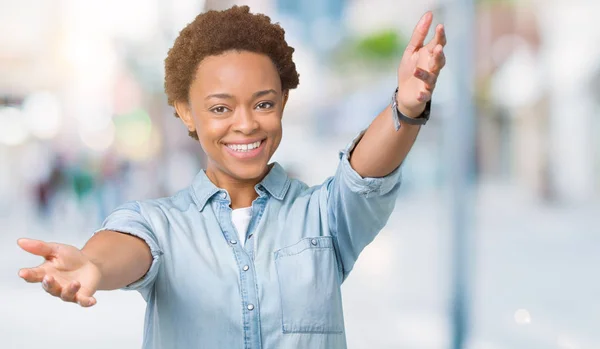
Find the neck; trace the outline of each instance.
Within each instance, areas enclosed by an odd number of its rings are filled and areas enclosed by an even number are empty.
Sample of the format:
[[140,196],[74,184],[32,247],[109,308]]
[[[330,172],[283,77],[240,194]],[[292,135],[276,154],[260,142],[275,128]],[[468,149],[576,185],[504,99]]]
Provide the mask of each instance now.
[[231,199],[231,208],[234,209],[247,207],[251,206],[253,201],[258,197],[258,193],[256,192],[255,187],[265,176],[268,172],[268,168],[260,178],[248,180],[242,180],[234,178],[220,171],[217,171],[210,167],[205,170],[207,176],[217,187],[225,190],[228,192]]

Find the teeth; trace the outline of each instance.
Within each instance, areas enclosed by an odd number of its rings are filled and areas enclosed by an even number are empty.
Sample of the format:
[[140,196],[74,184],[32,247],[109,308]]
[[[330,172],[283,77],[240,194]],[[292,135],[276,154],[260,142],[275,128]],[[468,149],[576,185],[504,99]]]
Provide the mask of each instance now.
[[247,152],[247,151],[255,149],[259,147],[262,141],[258,141],[253,143],[247,144],[228,144],[227,146],[231,149],[235,151],[242,152]]

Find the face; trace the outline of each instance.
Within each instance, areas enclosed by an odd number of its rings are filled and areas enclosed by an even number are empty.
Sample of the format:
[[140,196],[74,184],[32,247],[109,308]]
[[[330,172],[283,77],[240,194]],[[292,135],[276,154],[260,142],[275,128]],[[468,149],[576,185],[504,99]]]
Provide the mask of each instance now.
[[194,81],[190,87],[189,102],[175,102],[177,112],[190,131],[196,131],[202,147],[208,156],[207,174],[211,179],[244,182],[258,182],[268,171],[268,163],[280,143],[282,135],[281,117],[287,98],[281,89],[280,77],[271,59],[266,55],[243,51],[229,51],[221,55],[207,57],[199,64]]

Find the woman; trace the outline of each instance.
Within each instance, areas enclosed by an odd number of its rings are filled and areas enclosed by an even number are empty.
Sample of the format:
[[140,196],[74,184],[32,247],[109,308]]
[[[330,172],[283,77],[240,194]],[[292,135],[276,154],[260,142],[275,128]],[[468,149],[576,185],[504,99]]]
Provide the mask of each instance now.
[[20,238],[18,244],[27,252],[44,257],[46,261],[38,267],[20,270],[19,275],[28,282],[41,282],[45,291],[67,302],[75,302],[84,307],[94,306],[96,290],[131,289],[139,290],[147,302],[143,348],[346,348],[340,288],[364,247],[371,242],[386,222],[393,209],[400,183],[400,165],[414,142],[420,127],[428,117],[428,102],[445,59],[442,50],[446,42],[443,26],[439,25],[432,41],[423,45],[432,20],[432,13],[425,14],[417,26],[398,69],[398,89],[391,104],[341,154],[337,173],[319,186],[312,187],[288,177],[279,164],[269,162],[282,137],[282,115],[290,91],[298,85],[298,75],[292,59],[293,48],[287,45],[282,28],[263,15],[249,13],[248,7],[235,7],[221,12],[212,11],[201,14],[180,33],[166,59],[165,87],[169,102],[192,136],[199,141],[208,158],[207,168],[200,172],[189,187],[168,198],[131,202],[116,209],[81,250],[67,245]]

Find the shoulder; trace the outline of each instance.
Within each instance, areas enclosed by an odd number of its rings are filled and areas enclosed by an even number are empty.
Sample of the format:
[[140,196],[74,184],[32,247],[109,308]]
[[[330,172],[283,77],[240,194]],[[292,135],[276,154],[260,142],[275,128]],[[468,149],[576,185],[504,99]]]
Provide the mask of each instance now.
[[193,193],[191,187],[187,187],[170,196],[143,200],[139,200],[135,202],[139,207],[140,213],[147,215],[149,215],[176,211],[185,212],[189,210],[191,206],[197,205],[193,199]]
[[286,196],[286,201],[295,201],[299,199],[306,198],[310,198],[316,196],[323,195],[327,195],[327,191],[329,184],[334,177],[328,177],[324,182],[317,185],[309,185],[302,180],[290,178],[290,184],[288,192]]

